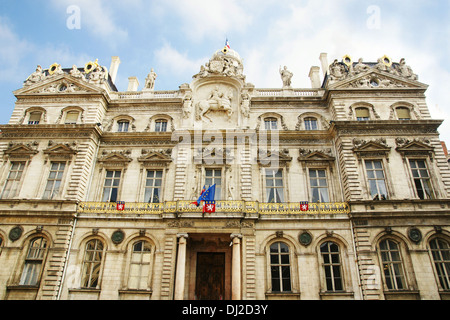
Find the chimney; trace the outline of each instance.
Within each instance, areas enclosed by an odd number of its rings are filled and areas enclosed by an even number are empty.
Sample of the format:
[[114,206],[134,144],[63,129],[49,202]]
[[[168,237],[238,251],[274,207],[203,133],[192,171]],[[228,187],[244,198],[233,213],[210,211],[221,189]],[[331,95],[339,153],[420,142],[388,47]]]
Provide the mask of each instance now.
[[139,83],[137,77],[129,77],[129,82],[127,91],[132,92],[138,91]]
[[314,66],[312,66],[310,70],[309,77],[311,81],[311,85],[313,89],[320,88],[321,86],[321,82],[319,72],[320,74],[320,67]]
[[115,81],[120,63],[121,63],[120,58],[117,56],[113,56],[112,59],[111,64],[109,70],[110,75],[113,83],[115,83]]
[[323,73],[323,77],[325,77],[328,71],[329,66],[328,62],[327,53],[321,53],[319,59],[320,59]]

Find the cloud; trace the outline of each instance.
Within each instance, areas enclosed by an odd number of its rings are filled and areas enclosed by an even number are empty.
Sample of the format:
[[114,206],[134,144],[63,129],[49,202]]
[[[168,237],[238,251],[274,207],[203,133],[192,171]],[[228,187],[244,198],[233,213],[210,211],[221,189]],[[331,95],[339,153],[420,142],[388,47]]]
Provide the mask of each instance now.
[[188,1],[182,0],[167,0],[156,5],[154,9],[160,16],[162,15],[167,18],[175,15],[177,20],[182,24],[178,27],[181,33],[186,35],[191,41],[201,41],[206,38],[217,37],[223,37],[232,32],[244,32],[249,24],[253,21],[250,11],[245,10],[244,6],[239,1],[235,0],[224,1],[218,0],[192,0]]
[[[67,8],[75,6],[79,8],[80,18],[80,25],[81,29],[88,28],[90,33],[107,42],[112,46],[116,45],[120,42],[124,41],[128,39],[128,31],[124,28],[120,27],[116,22],[116,15],[121,13],[121,6],[113,6],[117,2],[98,0],[52,0],[52,5],[58,8],[63,9],[68,19],[74,13],[73,11],[67,12]],[[133,1],[131,5],[137,5],[140,1]]]

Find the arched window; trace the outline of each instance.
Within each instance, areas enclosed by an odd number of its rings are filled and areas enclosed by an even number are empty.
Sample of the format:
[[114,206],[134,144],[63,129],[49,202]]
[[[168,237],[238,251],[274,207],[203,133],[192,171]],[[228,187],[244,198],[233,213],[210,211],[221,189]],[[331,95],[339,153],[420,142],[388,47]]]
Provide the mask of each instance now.
[[129,275],[128,288],[138,290],[144,290],[148,288],[149,282],[151,264],[151,260],[152,248],[149,242],[143,240],[139,240],[133,244],[132,249],[131,256],[130,271]]
[[42,113],[37,111],[35,112],[31,112],[29,117],[28,124],[31,125],[35,125],[39,124],[41,119]]
[[79,116],[79,112],[77,111],[68,111],[66,115],[65,122],[63,123],[68,124],[76,124],[78,121]]
[[429,245],[435,268],[435,273],[439,284],[442,289],[447,291],[450,290],[450,246],[449,242],[441,238],[433,238],[429,243]]
[[410,110],[406,107],[397,107],[396,110],[396,112],[398,120],[411,120]]
[[83,260],[82,275],[81,287],[86,288],[95,288],[99,286],[99,279],[100,273],[103,254],[103,243],[97,239],[93,239],[86,244],[84,256]]
[[380,255],[385,283],[388,290],[403,290],[407,289],[407,286],[401,253],[399,243],[391,239],[385,239],[380,242],[379,247],[380,251]]
[[159,119],[155,121],[155,132],[167,132],[167,129],[168,121],[163,119]]
[[129,130],[129,121],[127,120],[120,120],[117,122],[118,126],[118,132],[128,132]]
[[278,128],[278,120],[276,118],[270,117],[269,118],[265,118],[264,121],[265,126],[265,130],[277,130]]
[[291,292],[291,265],[289,249],[288,245],[282,242],[275,242],[270,247],[270,268],[271,276],[272,292]]
[[356,117],[357,120],[360,121],[365,121],[370,120],[370,116],[369,109],[364,107],[360,107],[355,109]]
[[333,292],[338,291],[344,290],[343,286],[342,269],[342,264],[340,255],[339,246],[335,243],[330,241],[323,243],[320,247],[320,249],[325,276],[326,289]]
[[317,119],[313,117],[308,117],[304,119],[305,129],[306,130],[318,130],[318,126]]
[[47,240],[42,237],[38,237],[31,240],[29,246],[25,259],[25,262],[20,281],[20,285],[29,286],[34,286],[38,285],[43,267],[45,257],[47,249]]

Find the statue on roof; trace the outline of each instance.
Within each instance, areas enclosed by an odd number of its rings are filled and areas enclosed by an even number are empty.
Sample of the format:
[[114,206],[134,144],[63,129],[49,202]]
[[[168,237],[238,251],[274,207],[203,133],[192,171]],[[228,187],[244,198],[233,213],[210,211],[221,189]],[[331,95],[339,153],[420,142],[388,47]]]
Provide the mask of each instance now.
[[291,86],[291,80],[293,76],[293,73],[288,70],[286,66],[284,66],[284,69],[281,69],[281,65],[279,70],[283,84],[283,88],[290,88]]
[[154,71],[154,69],[152,68],[145,81],[145,84],[144,89],[150,90],[154,90],[156,80],[157,76],[157,75]]
[[35,71],[27,78],[25,82],[25,86],[28,86],[39,82],[44,80],[46,76],[41,66],[39,65],[38,65]]

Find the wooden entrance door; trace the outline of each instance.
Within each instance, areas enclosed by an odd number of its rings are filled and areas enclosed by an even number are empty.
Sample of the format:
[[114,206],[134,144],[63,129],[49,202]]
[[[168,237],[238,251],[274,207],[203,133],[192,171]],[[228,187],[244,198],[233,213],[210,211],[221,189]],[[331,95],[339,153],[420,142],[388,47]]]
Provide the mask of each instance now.
[[225,287],[224,283],[225,277],[225,253],[203,253],[199,252],[197,255],[196,282],[196,299],[201,300],[220,300],[224,299],[225,293]]

